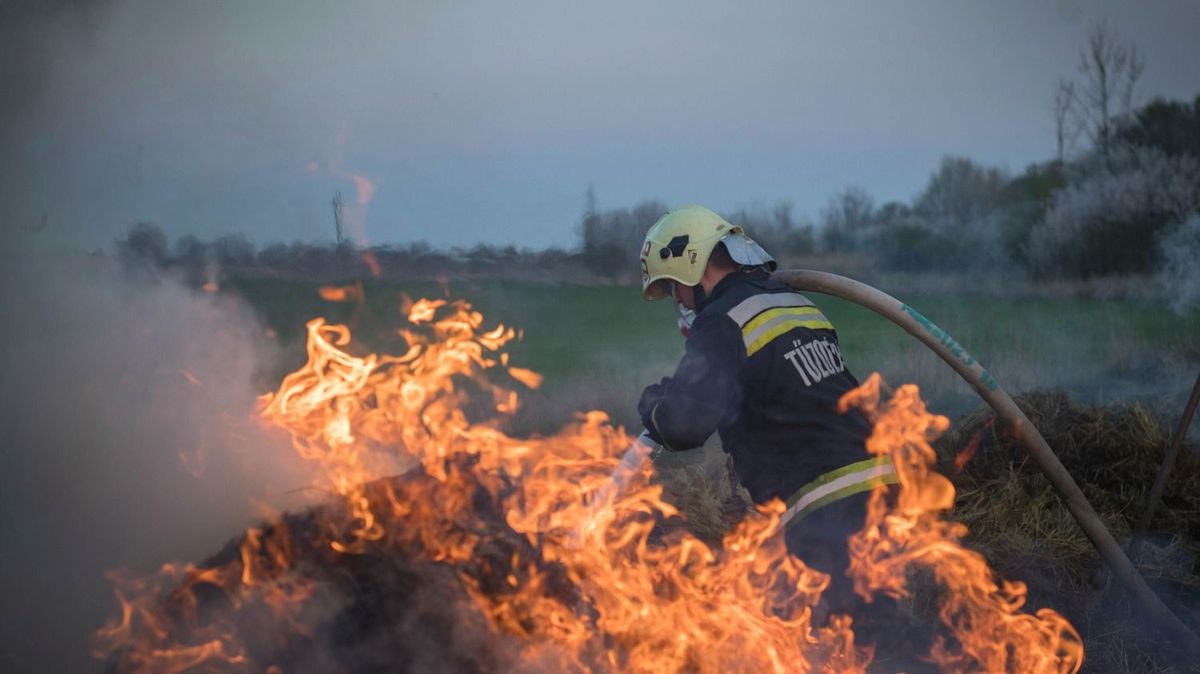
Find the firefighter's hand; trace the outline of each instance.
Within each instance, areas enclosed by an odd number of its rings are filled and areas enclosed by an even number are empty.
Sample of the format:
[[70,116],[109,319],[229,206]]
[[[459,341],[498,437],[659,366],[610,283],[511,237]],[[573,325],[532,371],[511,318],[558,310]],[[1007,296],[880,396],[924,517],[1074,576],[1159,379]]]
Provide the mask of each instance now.
[[[643,392],[637,406],[639,417],[642,419],[644,427],[651,433],[652,437],[657,435],[657,429],[655,429],[652,422],[651,415],[655,407],[661,400],[665,394],[666,388],[670,380],[670,377],[665,377],[659,383],[648,386]],[[661,438],[654,437],[655,441],[661,443]]]

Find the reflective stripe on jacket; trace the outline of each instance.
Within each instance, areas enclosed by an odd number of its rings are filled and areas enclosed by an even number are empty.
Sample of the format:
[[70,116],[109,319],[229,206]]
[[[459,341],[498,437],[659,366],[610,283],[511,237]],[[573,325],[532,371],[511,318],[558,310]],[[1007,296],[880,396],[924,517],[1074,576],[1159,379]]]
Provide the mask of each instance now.
[[830,503],[880,486],[898,483],[896,471],[889,457],[883,456],[864,460],[851,464],[822,475],[800,489],[787,499],[787,508],[780,519],[780,525],[789,526],[799,521],[812,512]]

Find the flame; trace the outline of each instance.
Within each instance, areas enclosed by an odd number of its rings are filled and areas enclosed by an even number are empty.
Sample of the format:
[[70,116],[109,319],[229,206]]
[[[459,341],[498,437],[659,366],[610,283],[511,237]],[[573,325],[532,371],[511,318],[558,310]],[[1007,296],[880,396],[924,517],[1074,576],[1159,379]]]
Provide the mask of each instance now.
[[331,302],[354,302],[361,303],[365,301],[364,291],[361,281],[357,283],[339,286],[328,285],[319,287],[318,292],[322,299]]
[[539,388],[543,380],[542,375],[527,369],[515,367],[509,367],[508,370],[510,375],[516,380],[520,382],[530,389],[535,389]]
[[899,488],[892,505],[881,490],[871,494],[865,528],[850,539],[851,564],[849,573],[859,594],[868,600],[880,592],[897,599],[909,596],[911,571],[918,568],[931,572],[940,589],[939,618],[951,630],[951,637],[938,636],[929,656],[946,671],[1027,672],[1078,672],[1084,660],[1080,634],[1057,612],[1044,608],[1032,615],[1020,612],[1026,597],[1026,586],[1021,582],[996,579],[983,556],[959,544],[967,529],[962,524],[942,519],[941,514],[953,507],[955,490],[947,478],[933,470],[937,455],[929,443],[948,428],[948,418],[928,413],[915,385],[902,385],[888,402],[881,402],[882,379],[877,374],[839,401],[842,409],[858,404],[875,417],[875,428],[866,448],[875,455],[890,455],[899,477]]
[[346,287],[332,286],[321,286],[319,289],[319,294],[322,299],[332,302],[345,302],[348,298],[348,290]]
[[[338,603],[335,594],[313,569],[369,555],[375,560],[415,556],[451,570],[492,632],[516,643],[516,657],[528,667],[565,672],[866,672],[874,651],[856,642],[851,616],[836,616],[814,625],[813,612],[830,580],[788,553],[778,529],[783,503],[769,503],[731,528],[718,546],[707,545],[678,526],[679,515],[651,480],[651,468],[621,462],[633,439],[600,412],[582,413],[552,437],[515,438],[501,430],[521,402],[511,380],[536,387],[541,375],[510,365],[505,347],[519,332],[503,325],[485,330],[483,316],[464,301],[405,301],[407,325],[399,331],[409,346],[402,355],[350,355],[350,329],[317,319],[308,322],[307,363],[261,399],[261,418],[290,434],[296,451],[320,468],[316,489],[337,495],[332,505],[312,511],[317,527],[301,526],[287,516],[247,531],[240,544],[200,567],[168,565],[151,578],[114,577],[121,614],[97,633],[95,653],[124,671],[259,670],[277,667],[260,646],[304,643],[320,631],[321,607]],[[851,541],[855,589],[864,595],[905,595],[904,570],[912,565],[932,566],[950,590],[942,612],[951,637],[936,643],[930,657],[950,670],[1075,672],[1083,655],[1075,632],[1060,616],[1044,609],[1034,616],[1018,613],[1020,584],[996,585],[982,558],[957,546],[963,528],[938,518],[953,503],[953,488],[924,462],[927,435],[944,427],[944,419],[926,414],[913,389],[901,388],[893,402],[879,404],[877,377],[843,403],[868,405],[878,414],[870,451],[892,453],[902,476],[896,505],[888,507],[882,491],[872,496],[867,528]],[[618,474],[624,489],[612,488]]]
[[373,198],[376,190],[376,186],[370,178],[362,174],[354,173],[347,174],[355,185],[356,191],[356,201],[359,206],[367,206]]
[[960,473],[965,470],[966,466],[975,455],[980,445],[982,437],[982,433],[976,433],[969,441],[966,447],[955,455],[953,462],[955,473]]
[[379,262],[377,257],[371,249],[368,248],[363,250],[362,255],[362,259],[367,266],[372,278],[378,279],[381,278],[383,273],[381,264]]

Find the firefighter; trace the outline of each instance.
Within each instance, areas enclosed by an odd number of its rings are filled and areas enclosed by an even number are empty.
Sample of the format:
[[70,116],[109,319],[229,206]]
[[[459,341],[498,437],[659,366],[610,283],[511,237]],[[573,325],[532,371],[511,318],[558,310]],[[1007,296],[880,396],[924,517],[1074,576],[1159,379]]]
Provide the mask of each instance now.
[[705,207],[692,205],[670,211],[648,230],[640,255],[643,296],[648,300],[671,298],[678,309],[681,329],[686,336],[685,352],[673,375],[644,389],[637,408],[649,436],[670,452],[699,448],[715,430],[732,459],[735,472],[757,504],[780,498],[788,502],[786,539],[790,550],[812,567],[831,575],[830,611],[847,611],[854,601],[844,574],[848,565],[847,537],[863,526],[867,496],[873,486],[895,483],[895,473],[886,461],[870,458],[863,445],[871,425],[856,409],[841,415],[836,408],[841,395],[859,385],[842,356],[834,326],[807,297],[770,278],[776,261],[742,230]]

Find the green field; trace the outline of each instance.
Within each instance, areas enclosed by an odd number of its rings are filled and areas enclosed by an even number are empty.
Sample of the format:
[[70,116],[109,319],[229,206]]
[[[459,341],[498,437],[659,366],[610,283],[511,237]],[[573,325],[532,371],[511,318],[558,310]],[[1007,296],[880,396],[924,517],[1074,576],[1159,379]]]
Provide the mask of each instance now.
[[[485,314],[487,324],[499,322],[522,329],[524,338],[510,349],[515,363],[546,375],[542,389],[530,395],[526,409],[517,422],[518,430],[552,431],[575,411],[602,408],[627,427],[638,424],[634,408],[641,387],[670,373],[683,347],[669,302],[645,303],[633,287],[549,285],[507,281],[391,284],[365,283],[365,303],[332,303],[319,298],[318,284],[245,278],[226,287],[246,299],[267,326],[276,332],[281,358],[261,374],[266,388],[304,361],[304,322],[317,315],[352,327],[358,350],[393,351],[403,348],[394,331],[402,322],[399,310],[403,296],[464,298]],[[1146,400],[1166,418],[1176,414],[1200,366],[1200,312],[1181,317],[1162,306],[1132,302],[1071,299],[1009,299],[941,294],[899,296],[950,333],[990,370],[1005,389],[1014,394],[1031,390],[1064,389],[1084,402],[1103,403],[1133,398]],[[848,364],[859,377],[878,370],[890,383],[916,382],[935,409],[955,417],[980,405],[973,392],[921,345],[894,325],[860,307],[827,296],[812,296],[837,327]]]

